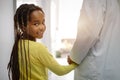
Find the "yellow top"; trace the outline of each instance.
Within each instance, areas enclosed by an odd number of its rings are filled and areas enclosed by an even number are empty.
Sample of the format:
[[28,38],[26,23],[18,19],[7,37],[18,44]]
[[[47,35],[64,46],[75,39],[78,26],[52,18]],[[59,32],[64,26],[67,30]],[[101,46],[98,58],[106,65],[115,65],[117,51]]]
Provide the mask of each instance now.
[[[20,47],[21,43],[20,45],[20,40],[18,46],[19,51],[18,52],[19,56],[19,60],[20,76],[20,80],[25,79],[23,80],[27,80],[26,77],[26,72],[28,72],[28,80],[44,80],[48,80],[48,76],[47,69],[51,70],[53,72],[58,75],[63,75],[69,72],[74,69],[77,65],[73,63],[73,64],[68,65],[64,66],[59,64],[50,53],[46,47],[41,43],[36,42],[28,40],[21,40],[22,44],[22,49]],[[24,47],[23,43],[25,43],[25,45]],[[24,57],[27,56],[27,58]],[[27,67],[26,64],[26,62],[27,63]],[[28,48],[29,45],[29,50]],[[31,75],[31,79],[30,78]],[[25,46],[25,49],[24,48]],[[27,59],[27,62],[26,61]],[[30,73],[31,71],[31,74]]]

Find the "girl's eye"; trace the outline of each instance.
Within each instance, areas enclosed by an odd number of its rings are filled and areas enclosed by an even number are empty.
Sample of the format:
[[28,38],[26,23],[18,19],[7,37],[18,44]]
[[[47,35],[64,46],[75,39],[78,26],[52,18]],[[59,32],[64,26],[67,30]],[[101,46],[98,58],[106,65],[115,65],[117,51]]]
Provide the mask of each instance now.
[[38,23],[33,24],[36,26],[37,26],[40,24]]

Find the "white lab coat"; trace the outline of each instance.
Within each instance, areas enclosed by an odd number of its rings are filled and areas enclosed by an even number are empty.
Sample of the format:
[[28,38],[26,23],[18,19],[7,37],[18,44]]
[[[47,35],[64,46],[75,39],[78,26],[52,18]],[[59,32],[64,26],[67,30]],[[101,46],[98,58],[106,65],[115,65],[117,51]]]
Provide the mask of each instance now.
[[83,5],[81,11],[80,17],[78,23],[78,31],[77,35],[76,40],[71,51],[71,52],[70,56],[73,61],[79,64],[79,65],[75,70],[75,79],[73,80],[120,80],[120,5],[118,2],[118,0],[83,0]]

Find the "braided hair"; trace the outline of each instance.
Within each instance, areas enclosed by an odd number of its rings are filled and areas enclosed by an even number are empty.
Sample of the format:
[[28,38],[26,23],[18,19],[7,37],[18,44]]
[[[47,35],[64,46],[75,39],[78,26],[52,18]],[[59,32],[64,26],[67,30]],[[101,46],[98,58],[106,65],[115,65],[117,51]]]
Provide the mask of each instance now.
[[[29,36],[24,36],[24,31],[22,29],[23,27],[27,27],[28,23],[30,20],[30,16],[33,11],[40,10],[44,14],[43,10],[39,7],[33,4],[22,4],[16,11],[15,15],[14,16],[14,24],[15,38],[15,42],[13,46],[13,48],[11,54],[10,60],[7,67],[8,71],[9,80],[19,80],[20,78],[20,73],[19,64],[18,49],[18,42],[20,41],[20,50],[24,50],[25,53],[26,53],[25,45],[23,41],[23,44],[22,41],[19,40],[23,39],[27,39],[30,40]],[[24,54],[26,59],[25,58],[26,62],[25,60],[26,64],[26,74],[27,80],[28,80],[28,75],[27,64],[30,63],[29,55],[28,56],[26,54]],[[28,46],[28,54],[29,54],[29,44]],[[21,53],[20,54],[23,58],[23,54]],[[22,43],[24,46],[25,47],[22,47]],[[27,61],[27,57],[28,59],[29,61]],[[23,78],[22,78],[23,80],[25,79]]]

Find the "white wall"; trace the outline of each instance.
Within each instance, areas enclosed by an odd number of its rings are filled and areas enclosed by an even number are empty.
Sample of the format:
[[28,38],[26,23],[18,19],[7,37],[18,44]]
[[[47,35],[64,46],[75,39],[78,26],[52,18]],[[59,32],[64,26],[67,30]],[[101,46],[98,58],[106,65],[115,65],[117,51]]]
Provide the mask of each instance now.
[[0,80],[8,80],[7,67],[7,66],[11,52],[12,46],[14,41],[14,37],[13,33],[14,35],[13,30],[14,32],[13,27],[13,17],[14,11],[13,4],[13,0],[0,0]]

